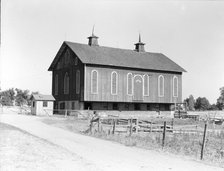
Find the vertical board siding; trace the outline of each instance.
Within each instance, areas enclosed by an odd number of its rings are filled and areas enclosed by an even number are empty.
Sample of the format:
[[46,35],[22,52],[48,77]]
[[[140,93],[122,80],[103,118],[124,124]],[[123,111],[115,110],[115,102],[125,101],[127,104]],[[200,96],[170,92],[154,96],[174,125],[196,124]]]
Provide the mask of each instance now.
[[[163,73],[153,72],[135,71],[123,69],[105,68],[89,66],[85,66],[85,91],[84,89],[85,96],[84,101],[94,101],[117,102],[134,102],[134,91],[132,96],[128,94],[127,74],[132,72],[133,79],[135,75],[139,75],[144,76],[146,73],[149,77],[149,92],[147,96],[143,96],[143,100],[140,102],[149,103],[168,103],[181,102],[182,98],[181,94],[182,94],[182,74]],[[93,94],[91,91],[91,74],[92,70],[96,70],[98,73],[98,94]],[[111,73],[115,71],[117,72],[117,81],[118,79],[117,88],[117,94],[115,95],[111,94]],[[159,98],[158,93],[158,79],[159,75],[163,75],[164,79],[164,96]],[[178,97],[173,97],[173,85],[172,80],[175,75],[178,79]],[[134,82],[133,85],[134,87]],[[144,89],[144,84],[143,87]]]
[[[84,66],[83,64],[71,50],[67,47],[68,48],[65,48],[63,53],[62,53],[60,58],[58,62],[53,70],[52,87],[52,95],[55,97],[56,101],[61,101],[78,100],[83,101],[84,99]],[[68,92],[70,93],[66,94],[64,92],[64,77],[66,73],[68,73],[69,79]],[[76,86],[77,88],[76,81],[76,73],[78,69],[80,72],[80,85],[79,91],[80,92],[76,93]],[[58,76],[58,94],[55,94],[55,78],[57,74]]]

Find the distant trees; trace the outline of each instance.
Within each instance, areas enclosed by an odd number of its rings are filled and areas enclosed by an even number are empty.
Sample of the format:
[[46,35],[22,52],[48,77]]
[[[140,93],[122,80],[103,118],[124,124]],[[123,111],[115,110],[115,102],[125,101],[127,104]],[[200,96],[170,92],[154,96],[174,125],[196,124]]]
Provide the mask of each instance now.
[[224,108],[224,87],[223,87],[221,88],[220,89],[220,95],[218,99],[217,98],[217,102],[216,105],[219,110],[223,110]]
[[187,97],[184,101],[187,105],[187,110],[193,111],[194,109],[195,111],[195,106],[194,108],[195,104],[195,100],[193,96],[194,95],[190,95],[188,99]]
[[15,92],[13,88],[0,92],[0,103],[3,105],[12,106],[14,104],[15,96]]
[[195,105],[195,109],[198,110],[209,110],[211,106],[207,98],[203,97],[198,97],[196,100]]
[[208,99],[205,97],[198,97],[195,101],[193,95],[191,95],[183,101],[186,103],[187,107],[187,108],[189,111],[196,110],[223,110],[224,108],[224,87],[223,87],[221,88],[220,89],[220,95],[218,99],[217,100],[216,104],[210,104]]
[[[31,101],[30,99],[31,95],[29,92],[29,90],[22,90],[17,88],[15,89],[12,88],[4,91],[0,91],[0,102],[2,105],[9,106],[15,105],[19,106],[26,105],[30,105]],[[39,92],[32,92],[32,94],[39,94]]]
[[16,89],[16,94],[15,98],[16,104],[17,106],[21,106],[25,104],[29,105],[27,104],[29,104],[30,95],[29,94],[29,90],[25,90],[17,89],[16,87],[15,91]]

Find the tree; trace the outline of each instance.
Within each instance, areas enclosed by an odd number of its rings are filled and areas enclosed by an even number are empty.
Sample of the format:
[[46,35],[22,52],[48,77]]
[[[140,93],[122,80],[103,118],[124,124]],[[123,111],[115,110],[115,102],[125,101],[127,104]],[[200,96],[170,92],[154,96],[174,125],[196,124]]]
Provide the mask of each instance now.
[[15,91],[16,89],[16,104],[19,106],[21,106],[25,104],[28,104],[29,96],[29,90],[25,90],[17,89],[16,87]]
[[218,108],[216,104],[212,104],[209,109],[210,110],[218,110]]
[[209,110],[211,105],[210,104],[207,98],[203,97],[199,97],[196,99],[195,108],[197,110]]
[[219,110],[223,110],[224,108],[224,87],[223,87],[221,88],[220,89],[220,95],[218,99],[217,98],[217,102],[216,105]]
[[193,96],[194,95],[190,95],[188,99],[187,97],[184,101],[187,105],[187,109],[191,111],[195,110],[194,106],[195,104],[195,100]]
[[11,106],[14,104],[15,96],[15,92],[13,88],[6,90],[1,92],[0,95],[0,100],[2,101],[0,101],[2,105]]

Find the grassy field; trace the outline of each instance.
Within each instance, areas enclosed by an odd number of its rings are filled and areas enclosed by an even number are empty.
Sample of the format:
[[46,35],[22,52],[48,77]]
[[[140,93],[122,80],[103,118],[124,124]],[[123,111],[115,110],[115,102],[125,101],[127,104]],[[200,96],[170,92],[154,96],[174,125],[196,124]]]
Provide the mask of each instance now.
[[[170,153],[184,156],[188,156],[194,159],[198,160],[200,159],[202,140],[202,133],[204,125],[204,122],[191,120],[192,119],[174,119],[174,127],[177,127],[185,125],[198,125],[198,133],[193,133],[195,134],[185,132],[179,133],[167,133],[166,135],[165,146],[162,150],[161,143],[162,145],[162,133],[154,133],[156,132],[148,133],[140,133],[129,136],[129,134],[122,133],[108,134],[108,131],[102,131],[99,133],[96,128],[91,134],[87,131],[89,127],[89,120],[80,120],[73,117],[64,118],[62,117],[52,117],[48,118],[44,118],[41,120],[45,123],[68,130],[73,132],[77,132],[88,135],[112,141],[115,141],[128,146],[135,146],[140,148],[151,149],[162,151]],[[204,161],[217,165],[224,167],[224,136],[223,125],[216,125],[214,130],[214,124],[208,124],[208,130],[204,155]],[[164,121],[164,119],[153,120],[159,123]],[[217,131],[218,129],[218,133],[213,131]]]

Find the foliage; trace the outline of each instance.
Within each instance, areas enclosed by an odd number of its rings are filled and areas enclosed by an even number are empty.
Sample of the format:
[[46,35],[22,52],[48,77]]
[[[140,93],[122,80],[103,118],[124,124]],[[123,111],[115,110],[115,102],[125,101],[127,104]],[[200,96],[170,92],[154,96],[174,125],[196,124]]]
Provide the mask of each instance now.
[[190,111],[194,111],[195,110],[194,105],[195,107],[195,100],[193,96],[194,95],[190,95],[188,99],[187,97],[184,101],[187,105],[187,109]]
[[209,109],[210,110],[218,110],[218,108],[216,104],[212,104]]
[[15,92],[13,88],[0,92],[0,103],[3,105],[12,106],[14,102],[15,98]]
[[15,89],[16,91],[16,99],[15,97],[16,101],[16,105],[21,106],[25,104],[28,104],[28,101],[30,97],[29,92],[29,90],[22,90],[17,88]]
[[218,99],[217,98],[217,102],[216,105],[219,110],[223,110],[224,108],[224,87],[223,87],[221,88],[220,89],[220,95]]
[[[3,91],[0,92],[0,104],[1,104],[5,106],[10,106],[15,105],[15,104],[19,106],[26,105],[31,105],[31,94],[30,95],[29,90],[23,90],[16,88],[14,91],[14,88],[13,88]],[[39,92],[37,91],[33,92],[32,93],[33,94],[39,94]]]
[[197,110],[209,110],[211,106],[207,98],[203,97],[199,97],[196,99],[195,108]]

